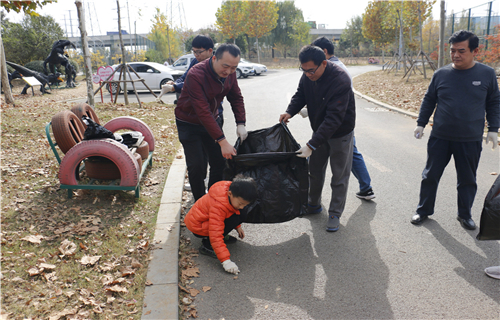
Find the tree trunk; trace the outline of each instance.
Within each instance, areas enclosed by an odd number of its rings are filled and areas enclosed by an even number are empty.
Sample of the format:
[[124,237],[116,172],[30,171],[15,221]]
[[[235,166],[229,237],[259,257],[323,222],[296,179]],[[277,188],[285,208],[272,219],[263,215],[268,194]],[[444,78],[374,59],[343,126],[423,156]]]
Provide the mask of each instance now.
[[260,52],[259,48],[258,37],[256,37],[257,49],[258,62],[260,65]]
[[88,104],[93,108],[95,108],[95,104],[93,90],[92,71],[90,54],[88,46],[87,35],[85,24],[85,16],[82,1],[80,0],[76,0],[75,4],[76,4],[79,21],[79,25],[82,41],[82,45],[84,60],[85,77],[87,86],[87,90]]
[[8,79],[7,68],[4,49],[3,44],[2,38],[0,36],[0,42],[1,68],[1,82],[5,97],[5,103],[8,104],[14,104],[14,100],[12,94],[12,93]]
[[444,47],[445,19],[445,2],[446,1],[442,0],[440,6],[440,20],[439,41],[439,49],[438,64],[438,68],[441,68],[444,64]]
[[[117,4],[118,21],[119,33],[120,44],[122,53],[122,64],[124,69],[123,72],[123,79],[126,80],[126,70],[127,66],[126,65],[125,52],[122,35],[121,30],[121,24],[120,9],[119,0],[116,0]],[[123,82],[124,98],[125,105],[129,105],[127,87],[127,82]]]

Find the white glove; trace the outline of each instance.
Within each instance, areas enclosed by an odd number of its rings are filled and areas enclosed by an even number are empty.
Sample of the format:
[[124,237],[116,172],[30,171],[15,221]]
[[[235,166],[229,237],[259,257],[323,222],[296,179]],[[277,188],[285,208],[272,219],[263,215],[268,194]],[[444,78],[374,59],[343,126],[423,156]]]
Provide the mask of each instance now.
[[236,274],[237,274],[240,272],[236,264],[229,259],[222,262],[222,265],[225,271],[229,273]]
[[239,124],[238,126],[237,124],[237,131],[236,129],[237,136],[241,139],[241,143],[242,142],[247,138],[248,134],[246,130],[245,125],[241,124]]
[[307,108],[304,108],[300,110],[299,114],[304,118],[308,117],[308,112]]
[[414,135],[416,139],[421,139],[423,137],[424,133],[423,134],[424,129],[425,128],[421,126],[417,126],[414,131]]
[[297,156],[303,158],[308,158],[312,153],[312,149],[310,148],[306,145],[297,151]]
[[485,143],[488,144],[491,140],[492,144],[492,150],[496,148],[498,145],[498,133],[496,132],[488,132],[487,135]]

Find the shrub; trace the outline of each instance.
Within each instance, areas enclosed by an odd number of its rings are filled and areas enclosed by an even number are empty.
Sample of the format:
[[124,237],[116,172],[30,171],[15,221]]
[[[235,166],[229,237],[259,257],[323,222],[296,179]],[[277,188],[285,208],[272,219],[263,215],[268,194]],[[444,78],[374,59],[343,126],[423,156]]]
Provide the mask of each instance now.
[[32,61],[25,64],[24,66],[29,69],[32,70],[42,73],[44,73],[43,65],[43,61],[41,60],[35,60],[37,61]]

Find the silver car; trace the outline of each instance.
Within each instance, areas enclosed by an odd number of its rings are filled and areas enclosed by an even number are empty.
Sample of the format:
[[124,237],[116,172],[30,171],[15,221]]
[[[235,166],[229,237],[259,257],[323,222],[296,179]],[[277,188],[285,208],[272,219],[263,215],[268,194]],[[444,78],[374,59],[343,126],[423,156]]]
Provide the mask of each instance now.
[[[169,81],[173,81],[184,73],[179,72],[174,76],[171,69],[161,64],[154,62],[132,62],[128,63],[139,76],[140,78],[144,79],[145,84],[152,90],[157,91],[161,90],[161,87]],[[124,85],[118,82],[114,82],[107,86],[108,91],[114,95],[121,92]],[[136,81],[134,83],[137,90],[148,90],[142,81]],[[113,80],[118,81],[120,73],[118,70],[113,76]],[[132,92],[133,88],[132,83],[128,82],[127,85],[127,90]],[[139,79],[138,78],[135,73],[129,70],[133,80]],[[120,65],[112,65],[113,69],[115,69]],[[128,78],[128,72],[127,74],[127,80]]]

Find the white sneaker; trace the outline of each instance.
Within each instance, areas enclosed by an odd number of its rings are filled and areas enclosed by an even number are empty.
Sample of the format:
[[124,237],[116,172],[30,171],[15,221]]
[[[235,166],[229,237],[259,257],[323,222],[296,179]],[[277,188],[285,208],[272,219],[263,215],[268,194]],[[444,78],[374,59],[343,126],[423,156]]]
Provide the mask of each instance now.
[[189,183],[186,183],[184,186],[184,190],[187,191],[191,191],[191,187]]
[[489,267],[484,270],[487,275],[495,279],[496,279],[500,280],[500,266],[492,266],[494,267]]

